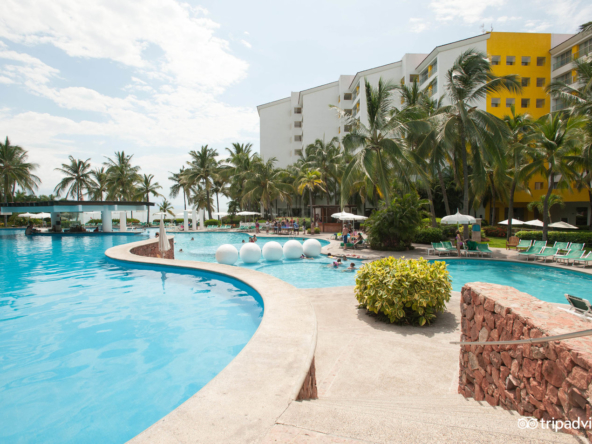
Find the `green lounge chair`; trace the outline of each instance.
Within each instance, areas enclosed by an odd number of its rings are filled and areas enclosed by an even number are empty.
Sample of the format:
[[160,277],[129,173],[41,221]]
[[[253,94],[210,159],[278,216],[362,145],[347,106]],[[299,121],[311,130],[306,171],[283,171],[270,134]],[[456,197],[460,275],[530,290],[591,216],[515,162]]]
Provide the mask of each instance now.
[[492,258],[493,253],[489,248],[488,244],[485,244],[477,243],[477,249],[480,251],[481,255],[484,255],[489,254]]
[[541,252],[544,247],[541,247],[533,245],[527,250],[518,252],[518,256],[525,256],[527,261],[530,256],[533,256]]
[[519,243],[516,248],[517,251],[523,251],[527,250],[531,247],[532,243],[532,241],[530,240],[525,240],[521,239],[519,242]]
[[560,309],[584,318],[589,320],[592,316],[592,306],[589,301],[569,294],[564,294],[570,306],[569,309],[558,307]]
[[570,245],[570,249],[573,250],[583,250],[585,245],[584,243],[573,243]]
[[433,253],[438,255],[439,256],[443,254],[448,254],[451,252],[450,251],[443,247],[441,243],[432,243],[432,248],[427,250],[429,255],[431,250]]
[[554,242],[556,243],[552,246],[555,248],[560,251],[567,251],[570,249],[569,244],[569,242]]
[[576,263],[581,263],[584,267],[584,268],[588,266],[588,264],[592,264],[592,252],[590,252],[586,255],[584,255],[578,259],[575,259],[574,261],[574,265],[575,267]]
[[569,266],[569,261],[572,260],[576,260],[582,257],[583,251],[581,250],[574,250],[570,249],[567,253],[568,254],[561,254],[563,255],[557,254],[555,256],[555,260],[559,263],[563,261],[565,261]]
[[479,256],[481,255],[481,251],[477,248],[478,243],[470,240],[467,240],[464,244],[465,249],[464,250],[466,255],[468,256],[472,254],[475,254]]
[[445,241],[441,243],[441,245],[442,247],[451,252],[457,252],[457,248],[451,244],[453,243],[449,241]]
[[548,257],[549,258],[550,258],[552,262],[554,257],[557,253],[558,249],[554,247],[546,247],[539,253],[534,255],[534,259],[541,258],[545,263]]

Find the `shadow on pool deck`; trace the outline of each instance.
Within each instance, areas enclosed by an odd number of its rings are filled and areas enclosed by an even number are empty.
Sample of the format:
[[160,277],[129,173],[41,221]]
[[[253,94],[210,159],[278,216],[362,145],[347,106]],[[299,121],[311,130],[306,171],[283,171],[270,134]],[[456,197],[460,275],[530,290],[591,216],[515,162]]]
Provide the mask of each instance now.
[[397,326],[378,321],[359,308],[352,287],[303,290],[310,299],[316,313],[318,325],[318,338],[315,356],[319,399],[311,401],[292,402],[263,439],[262,443],[437,443],[498,443],[502,441],[509,443],[578,442],[574,437],[545,430],[520,430],[517,425],[518,414],[493,407],[486,403],[469,400],[457,394],[459,346],[449,344],[460,338],[460,293],[454,291],[446,310],[433,325],[427,327]]

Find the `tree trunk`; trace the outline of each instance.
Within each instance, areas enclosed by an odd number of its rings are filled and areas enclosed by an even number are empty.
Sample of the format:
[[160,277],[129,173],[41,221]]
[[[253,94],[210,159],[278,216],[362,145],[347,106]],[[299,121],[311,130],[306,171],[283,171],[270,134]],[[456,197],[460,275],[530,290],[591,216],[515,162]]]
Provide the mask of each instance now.
[[147,209],[147,226],[150,227],[150,207],[149,203],[150,203],[149,199],[149,195],[147,192],[146,200],[148,204]]
[[436,220],[434,204],[432,191],[430,186],[429,185],[426,187],[427,191],[430,208],[430,211],[432,223],[432,228],[437,228],[437,224]]
[[447,195],[447,193],[442,173],[439,167],[438,168],[438,175],[439,181],[442,191],[444,204],[445,204],[446,215],[450,215],[451,214],[448,200]]
[[496,219],[495,221],[496,207],[496,197],[495,186],[492,185],[492,198],[490,210],[490,223],[492,226],[495,225]]
[[589,211],[587,219],[588,225],[588,229],[591,230],[592,230],[592,188],[590,188],[588,189],[589,197]]
[[[469,206],[468,168],[466,143],[463,135],[461,135],[461,151],[462,157],[463,179],[463,211],[467,213],[464,214],[468,214]],[[469,236],[468,229],[463,229],[464,239],[468,239]],[[464,226],[467,227],[467,225]]]
[[514,197],[516,186],[516,180],[514,179],[511,186],[508,207],[508,220],[507,237],[507,241],[511,235],[512,226],[512,222],[514,211]]
[[188,209],[187,208],[186,203],[186,194],[185,190],[183,190],[184,206],[184,210]]
[[205,187],[206,195],[206,206],[208,210],[208,215],[209,219],[212,219],[212,215],[211,211],[209,190],[206,183],[206,189]]
[[313,217],[313,200],[312,191],[313,190],[309,189],[310,211],[311,231],[311,234],[314,234],[313,225],[314,220]]
[[220,222],[219,207],[219,194],[220,193],[216,192],[217,209],[218,215],[218,219]]
[[543,231],[542,240],[547,242],[547,236],[549,220],[549,211],[548,202],[553,190],[554,186],[554,182],[553,171],[550,169],[549,171],[550,183],[545,197],[543,209]]

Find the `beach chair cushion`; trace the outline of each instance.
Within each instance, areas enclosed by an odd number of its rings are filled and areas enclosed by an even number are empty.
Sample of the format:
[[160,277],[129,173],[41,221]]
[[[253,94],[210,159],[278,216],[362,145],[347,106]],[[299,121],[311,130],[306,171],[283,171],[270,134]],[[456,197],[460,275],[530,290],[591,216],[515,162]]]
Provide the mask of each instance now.
[[522,240],[524,239],[520,240],[516,248],[522,248],[527,249],[531,247],[532,241],[528,240]]
[[482,244],[478,243],[477,245],[477,249],[483,253],[487,253],[492,254],[493,252],[489,249],[488,244]]
[[554,246],[553,247],[558,249],[559,250],[568,250],[569,244],[569,242],[555,242]]
[[584,243],[572,243],[570,246],[570,250],[583,250],[585,245]]
[[558,251],[558,248],[552,247],[545,247],[541,252],[536,254],[536,256],[538,256],[547,257],[556,255]]
[[445,241],[441,243],[441,246],[446,249],[452,251],[456,251],[456,247],[454,247],[450,241]]

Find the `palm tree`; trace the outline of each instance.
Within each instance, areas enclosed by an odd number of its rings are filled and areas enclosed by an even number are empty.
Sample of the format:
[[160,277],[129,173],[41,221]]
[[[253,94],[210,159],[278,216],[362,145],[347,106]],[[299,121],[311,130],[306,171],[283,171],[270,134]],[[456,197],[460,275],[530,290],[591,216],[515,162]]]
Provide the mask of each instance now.
[[206,201],[208,204],[207,210],[209,219],[212,219],[212,212],[211,205],[209,205],[210,199],[210,191],[212,187],[212,183],[213,177],[217,174],[218,164],[216,157],[218,154],[216,150],[208,147],[208,145],[203,145],[199,151],[193,150],[189,153],[193,160],[187,162],[189,167],[186,171],[187,180],[192,183],[201,183],[202,184],[206,194]]
[[274,165],[278,160],[273,157],[264,162],[260,157],[254,162],[252,171],[244,183],[242,202],[244,204],[248,202],[259,202],[270,215],[271,213],[271,202],[276,199],[280,199],[281,201],[290,200],[293,187],[285,181],[285,171],[275,168]]
[[83,195],[85,192],[90,193],[94,185],[96,185],[92,177],[90,158],[85,160],[77,159],[70,155],[69,157],[70,163],[68,164],[62,164],[62,168],[55,168],[55,170],[60,172],[65,176],[55,187],[54,192],[59,196],[62,192],[66,191],[65,197],[71,197],[79,201],[83,200]]
[[[537,136],[533,162],[526,168],[527,172],[538,172],[548,181],[548,189],[544,199],[543,214],[543,240],[547,240],[547,236],[549,220],[549,200],[555,188],[570,188],[572,183],[577,177],[577,171],[574,166],[574,161],[578,155],[583,136],[582,129],[586,122],[584,117],[566,117],[559,113],[542,116],[535,124],[535,129]],[[558,175],[560,180],[555,182]]]
[[508,167],[508,174],[511,179],[508,202],[508,221],[507,238],[511,237],[512,229],[512,221],[514,214],[514,198],[516,190],[526,190],[530,192],[527,185],[529,179],[532,174],[532,170],[529,166],[533,155],[532,150],[529,144],[531,142],[533,133],[533,123],[529,114],[520,114],[516,115],[514,105],[511,108],[511,115],[504,116],[504,121],[510,133],[506,147],[506,155]]
[[192,184],[188,181],[187,176],[185,173],[185,169],[183,166],[178,173],[170,173],[171,175],[168,179],[172,181],[173,185],[170,189],[170,197],[175,198],[181,193],[183,194],[184,206],[184,210],[188,209],[187,208],[187,201],[189,198]]
[[313,194],[317,188],[318,189],[323,192],[325,192],[324,185],[321,172],[317,170],[303,169],[298,177],[295,185],[298,193],[302,195],[308,190],[310,207],[311,226],[312,228],[313,214],[314,198]]
[[205,189],[200,185],[196,185],[190,188],[190,193],[189,204],[198,210],[210,208],[213,206],[213,197],[208,195]]
[[336,193],[340,174],[340,169],[344,159],[343,153],[340,147],[338,137],[334,137],[327,144],[324,139],[316,139],[314,143],[308,145],[305,149],[306,156],[304,166],[308,168],[315,169],[321,172],[322,180],[327,186],[327,203],[330,203],[329,185],[329,178],[333,181],[334,185],[335,197],[337,197]]
[[[219,200],[219,193],[226,197],[229,197],[228,181],[224,176],[220,174],[216,174],[213,180],[212,192],[216,195],[216,206],[217,212],[220,213]],[[220,215],[218,214],[218,220],[220,220]]]
[[89,191],[90,199],[96,201],[103,201],[103,196],[107,191],[108,182],[107,178],[107,174],[104,167],[99,168],[95,168],[91,173],[94,183]]
[[115,159],[108,158],[104,164],[106,167],[107,179],[108,199],[115,200],[132,200],[135,193],[135,185],[140,179],[139,170],[140,166],[132,166],[131,161],[133,155],[126,155],[124,151],[119,152],[115,152]]
[[390,198],[390,191],[393,175],[399,176],[400,180],[407,184],[411,182],[411,176],[409,172],[409,162],[403,147],[393,139],[401,128],[401,122],[397,119],[391,117],[392,106],[391,99],[395,85],[380,78],[376,89],[365,79],[365,86],[368,120],[368,126],[341,111],[340,116],[346,119],[347,124],[352,125],[352,131],[343,138],[343,143],[347,153],[351,154],[352,158],[344,171],[342,179],[342,205],[349,195],[355,175],[354,173],[357,169],[367,175],[388,202]]
[[174,217],[176,216],[173,212],[173,207],[171,203],[166,200],[166,197],[159,205],[159,211],[163,213],[167,213]]
[[469,211],[469,162],[472,169],[473,183],[486,183],[485,162],[488,158],[492,162],[503,164],[505,160],[503,154],[503,148],[507,131],[502,121],[488,112],[479,109],[477,104],[489,94],[505,90],[515,94],[521,92],[521,86],[517,75],[497,76],[493,74],[490,63],[484,53],[471,49],[460,55],[446,74],[446,89],[447,97],[451,104],[443,107],[442,112],[433,118],[439,123],[439,140],[445,140],[459,153],[462,164],[463,184],[463,211]]
[[[136,193],[135,197],[139,199],[145,199],[145,201],[149,203],[150,193],[155,197],[159,197],[163,196],[157,191],[162,188],[157,182],[153,182],[154,176],[151,174],[148,175],[144,174],[141,179],[136,189]],[[147,207],[147,224],[150,225],[150,204]]]
[[[553,193],[549,197],[547,203],[547,211],[549,219],[550,217],[550,211],[553,206],[558,205],[561,207],[566,207],[563,198],[559,195]],[[544,214],[545,210],[545,206],[546,196],[541,196],[540,198],[534,201],[530,202],[527,206],[528,210],[531,211],[537,210],[540,214]]]
[[[0,197],[3,197],[4,202],[8,204],[9,198],[14,202],[14,195],[17,185],[23,190],[33,192],[42,181],[32,172],[39,166],[37,164],[28,162],[28,152],[21,147],[16,145],[12,145],[6,136],[5,143],[0,142]],[[5,215],[5,227],[8,219]]]

